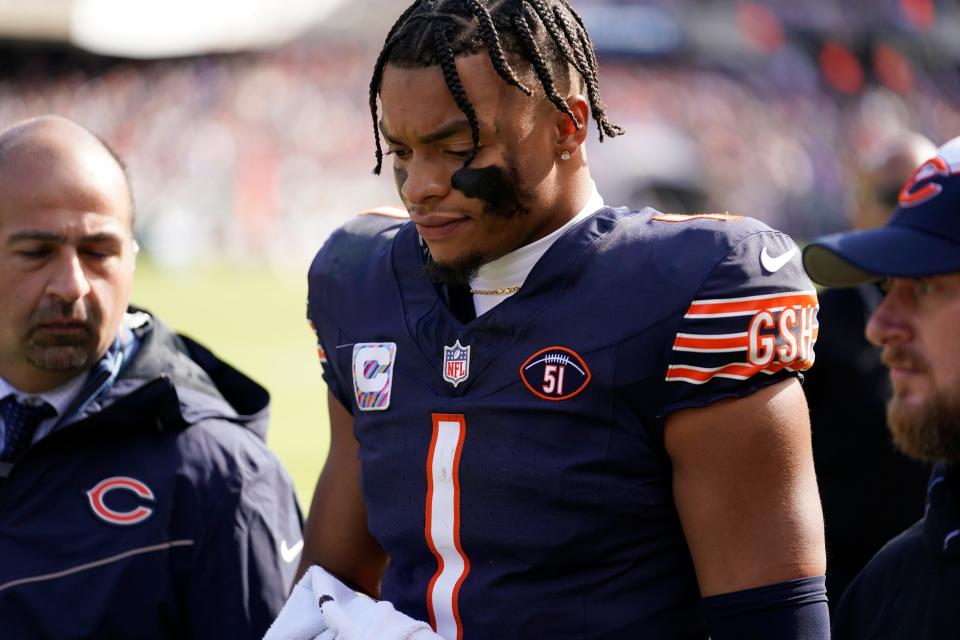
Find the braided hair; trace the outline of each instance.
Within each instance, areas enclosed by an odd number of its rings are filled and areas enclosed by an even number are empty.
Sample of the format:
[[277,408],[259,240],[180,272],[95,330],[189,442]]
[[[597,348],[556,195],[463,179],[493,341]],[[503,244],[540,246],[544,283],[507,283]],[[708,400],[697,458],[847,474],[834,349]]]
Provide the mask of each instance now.
[[479,123],[476,112],[463,87],[455,62],[457,57],[487,52],[498,75],[507,83],[528,96],[534,91],[524,83],[511,64],[511,60],[529,65],[547,98],[580,129],[583,125],[567,104],[557,87],[568,81],[572,69],[585,83],[593,117],[598,124],[600,141],[623,134],[624,130],[608,120],[605,106],[600,97],[597,62],[591,39],[580,17],[565,0],[417,0],[403,12],[389,31],[375,65],[369,89],[369,103],[373,124],[376,149],[376,175],[381,172],[383,160],[377,99],[380,91],[384,68],[388,63],[403,68],[439,67],[456,104],[466,116],[471,128],[473,147],[464,162],[467,167],[479,152]]

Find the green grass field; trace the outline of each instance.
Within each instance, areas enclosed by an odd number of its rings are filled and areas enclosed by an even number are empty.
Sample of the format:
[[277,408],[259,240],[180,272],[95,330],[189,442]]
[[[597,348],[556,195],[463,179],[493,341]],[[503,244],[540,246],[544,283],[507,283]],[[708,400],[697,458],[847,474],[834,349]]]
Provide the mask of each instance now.
[[302,507],[305,511],[328,447],[328,429],[325,398],[326,392],[315,350],[315,339],[306,322],[306,275],[276,275],[265,269],[213,267],[172,272],[159,270],[143,260],[138,266],[132,301],[148,309],[173,328],[196,339],[269,389],[272,395],[272,416],[268,443],[284,463],[293,478]]

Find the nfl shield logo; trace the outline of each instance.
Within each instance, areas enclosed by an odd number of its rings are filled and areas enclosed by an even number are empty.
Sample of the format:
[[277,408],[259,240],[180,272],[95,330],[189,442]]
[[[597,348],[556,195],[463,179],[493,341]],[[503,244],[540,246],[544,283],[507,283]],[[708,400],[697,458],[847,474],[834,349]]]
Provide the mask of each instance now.
[[453,347],[444,347],[443,379],[452,384],[456,387],[468,378],[469,374],[470,346],[462,346],[458,339]]

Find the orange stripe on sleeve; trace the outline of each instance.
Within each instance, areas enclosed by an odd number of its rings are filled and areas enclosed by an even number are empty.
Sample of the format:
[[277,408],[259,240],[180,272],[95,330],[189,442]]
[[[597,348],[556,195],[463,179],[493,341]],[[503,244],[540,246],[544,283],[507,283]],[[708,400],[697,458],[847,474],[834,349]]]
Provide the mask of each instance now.
[[773,310],[784,307],[803,306],[815,307],[818,303],[817,297],[814,291],[808,292],[792,292],[742,298],[694,301],[690,306],[685,316],[689,318],[694,317],[732,315],[746,315],[765,310]]
[[708,335],[686,334],[677,334],[673,348],[679,351],[726,352],[746,350],[748,346],[748,336],[745,332],[740,334]]
[[668,369],[665,381],[672,381],[687,382],[695,384],[703,384],[717,377],[721,377],[739,380],[746,380],[759,373],[773,374],[788,366],[779,362],[775,362],[768,365],[753,365],[746,363],[734,363],[715,368],[707,368],[684,365],[671,365]]

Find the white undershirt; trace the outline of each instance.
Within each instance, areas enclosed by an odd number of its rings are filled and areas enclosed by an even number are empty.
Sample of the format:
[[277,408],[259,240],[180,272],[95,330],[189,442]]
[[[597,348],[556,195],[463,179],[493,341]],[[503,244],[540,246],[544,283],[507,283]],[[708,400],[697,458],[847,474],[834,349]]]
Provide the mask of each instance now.
[[[534,266],[549,248],[570,228],[604,207],[604,201],[597,190],[595,184],[591,181],[592,191],[584,207],[568,222],[550,234],[480,267],[478,273],[470,282],[470,289],[488,291],[522,286]],[[474,294],[473,298],[476,315],[480,316],[511,296],[514,292],[501,294]]]

